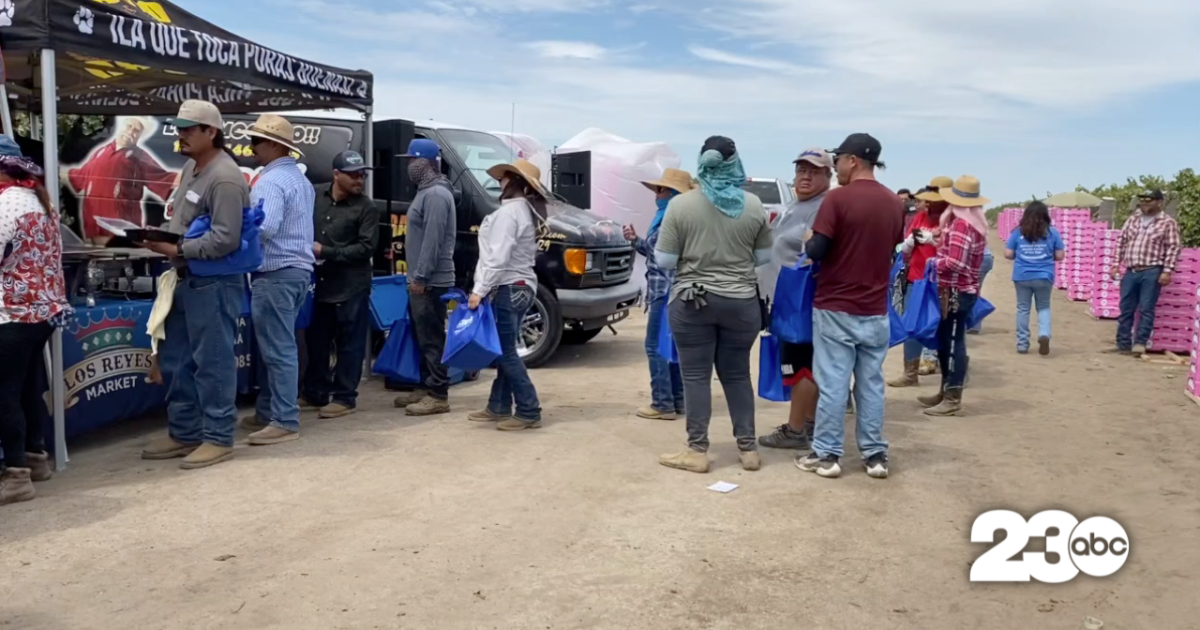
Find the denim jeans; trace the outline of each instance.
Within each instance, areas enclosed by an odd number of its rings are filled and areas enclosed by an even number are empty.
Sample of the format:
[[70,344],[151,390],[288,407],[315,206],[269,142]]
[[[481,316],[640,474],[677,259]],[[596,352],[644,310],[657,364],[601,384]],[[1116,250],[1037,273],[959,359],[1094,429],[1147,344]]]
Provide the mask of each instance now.
[[493,383],[487,409],[495,415],[505,416],[513,414],[516,419],[531,423],[541,420],[541,410],[537,393],[522,359],[517,353],[517,342],[523,318],[533,302],[535,292],[529,286],[506,285],[497,288],[492,294],[490,299],[494,310],[502,354],[496,361],[497,375]]
[[245,275],[214,276],[204,277],[189,275],[180,278],[174,293],[172,306],[165,323],[166,339],[159,345],[159,364],[167,389],[167,406],[170,437],[185,444],[205,443],[232,448],[236,421],[237,360],[234,350],[238,319],[243,310],[246,290]]
[[[989,250],[985,250],[985,256],[981,265],[980,272],[980,279],[979,290],[981,295],[984,282],[987,276],[993,268],[994,264],[994,259]],[[969,330],[976,333],[981,332],[981,322]]]
[[688,441],[693,450],[707,452],[709,445],[708,431],[712,413],[711,386],[714,365],[724,391],[733,427],[734,436],[741,451],[757,450],[755,438],[755,395],[750,372],[750,353],[761,329],[762,312],[756,298],[730,298],[708,293],[703,296],[704,306],[697,300],[674,299],[669,305],[670,323],[679,355],[684,385]]
[[[1154,325],[1156,306],[1161,289],[1158,281],[1163,269],[1157,266],[1138,271],[1130,270],[1122,277],[1120,287],[1120,310],[1117,333],[1117,348],[1123,350],[1130,350],[1133,345],[1144,345],[1148,342]],[[1135,313],[1139,316],[1135,335],[1133,330]]]
[[[919,341],[912,339],[906,339],[903,343],[903,355],[905,363],[919,361],[925,348]],[[913,283],[909,283],[904,298],[904,307],[906,311],[911,306],[914,295]]]
[[685,409],[683,382],[679,365],[671,363],[658,354],[658,338],[661,326],[662,311],[668,307],[668,296],[663,296],[649,303],[649,319],[646,332],[645,349],[648,357],[651,381],[652,399],[652,407],[657,411],[683,413]]
[[409,293],[409,306],[415,335],[421,354],[421,375],[423,386],[431,397],[441,400],[447,400],[450,380],[448,367],[442,363],[446,340],[447,304],[441,301],[441,297],[448,291],[449,287],[440,287],[426,286],[425,292],[419,295]]
[[259,418],[268,420],[272,426],[295,432],[300,430],[298,398],[300,362],[295,330],[297,316],[306,299],[311,276],[311,271],[297,268],[287,268],[269,272],[253,274],[251,284],[252,291],[251,314],[259,360],[260,390],[256,405],[256,413]]
[[813,450],[822,457],[844,455],[846,401],[850,395],[852,375],[854,379],[853,395],[856,406],[856,440],[863,459],[888,451],[888,444],[883,435],[885,386],[883,364],[887,354],[889,337],[889,321],[887,316],[859,316],[814,308],[814,371],[820,392],[814,430]]
[[[309,358],[304,380],[303,395],[309,403],[320,406],[333,402],[351,408],[355,408],[367,346],[370,313],[369,308],[370,289],[355,294],[345,301],[338,303],[314,303],[313,319],[305,332]],[[336,347],[336,366],[331,369],[330,358]]]
[[1015,282],[1017,297],[1017,319],[1016,330],[1018,350],[1027,351],[1030,346],[1030,316],[1031,306],[1036,298],[1036,304],[1038,331],[1038,337],[1051,337],[1051,295],[1054,283],[1050,280],[1040,279]]
[[957,304],[951,304],[948,312],[943,317],[938,329],[938,357],[941,370],[943,391],[963,388],[968,365],[966,334],[967,320],[978,299],[977,295],[965,293],[957,293]]

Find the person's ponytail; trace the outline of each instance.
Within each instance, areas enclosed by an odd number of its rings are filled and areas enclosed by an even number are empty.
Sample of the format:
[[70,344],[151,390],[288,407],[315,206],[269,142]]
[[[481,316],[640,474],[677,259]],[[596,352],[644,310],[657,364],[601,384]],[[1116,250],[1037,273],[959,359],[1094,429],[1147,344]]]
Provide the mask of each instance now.
[[40,180],[35,180],[35,184],[33,188],[35,194],[42,206],[46,214],[50,215],[54,214],[54,208],[48,191],[44,185]]

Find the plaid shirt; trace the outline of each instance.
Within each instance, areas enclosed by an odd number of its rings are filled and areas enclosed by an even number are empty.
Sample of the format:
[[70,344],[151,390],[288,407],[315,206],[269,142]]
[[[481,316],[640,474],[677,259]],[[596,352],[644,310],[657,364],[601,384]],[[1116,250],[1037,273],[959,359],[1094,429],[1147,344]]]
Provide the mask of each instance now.
[[943,233],[936,257],[936,269],[939,287],[977,295],[980,287],[980,269],[986,252],[986,240],[984,236],[972,228],[966,220],[955,219]]
[[1173,272],[1182,248],[1179,227],[1174,219],[1161,212],[1148,224],[1144,223],[1142,210],[1137,210],[1126,222],[1121,233],[1119,249],[1121,263],[1133,269],[1161,266],[1165,272]]
[[651,232],[644,238],[639,238],[634,241],[634,249],[646,258],[646,301],[647,305],[652,302],[666,296],[669,292],[674,280],[675,272],[663,269],[657,265],[654,252],[661,231],[661,227]]

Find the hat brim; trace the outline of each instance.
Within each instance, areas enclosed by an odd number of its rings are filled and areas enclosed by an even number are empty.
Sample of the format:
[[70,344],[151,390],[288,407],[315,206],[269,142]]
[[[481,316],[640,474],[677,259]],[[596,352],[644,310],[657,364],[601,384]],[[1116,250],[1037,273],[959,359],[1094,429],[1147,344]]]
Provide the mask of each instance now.
[[1155,195],[1138,195],[1137,199],[1152,201],[1159,200],[1163,200],[1166,198]]
[[654,193],[656,188],[667,188],[675,191],[681,194],[689,191],[692,188],[681,188],[679,183],[675,183],[664,180],[656,180],[652,181],[644,181],[640,182]]
[[348,166],[343,168],[339,168],[335,167],[333,170],[344,173],[354,173],[374,170],[374,167],[372,167],[365,165],[352,166]]
[[522,179],[542,195],[548,199],[549,195],[539,180],[531,180],[527,175],[511,164],[499,164],[490,168],[486,171],[488,175],[499,182],[504,175],[514,175]]
[[[834,167],[828,164],[822,163],[818,158],[810,156],[803,157],[800,157],[793,161],[794,166],[804,162],[812,165],[820,168],[832,170]],[[831,159],[834,154],[830,154]]]
[[915,198],[921,200],[931,202],[943,202],[945,200],[939,192],[935,191],[925,191],[915,195]]
[[258,138],[277,143],[297,153],[301,156],[304,156],[304,151],[299,148],[294,142],[287,141],[275,135],[255,130],[253,127],[245,132],[245,136]]
[[198,122],[180,118],[167,119],[167,123],[177,128],[189,128],[206,124]]
[[955,193],[952,188],[940,188],[940,194],[944,201],[959,207],[979,207],[986,206],[991,200],[981,197],[963,197]]

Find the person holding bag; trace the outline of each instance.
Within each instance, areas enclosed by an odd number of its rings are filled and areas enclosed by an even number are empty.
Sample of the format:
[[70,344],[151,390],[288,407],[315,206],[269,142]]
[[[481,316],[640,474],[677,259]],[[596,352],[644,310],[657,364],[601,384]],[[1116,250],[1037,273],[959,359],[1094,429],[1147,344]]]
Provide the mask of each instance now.
[[541,410],[537,392],[517,351],[517,343],[524,315],[533,302],[537,285],[534,267],[537,250],[536,223],[545,220],[547,194],[540,180],[541,170],[522,158],[512,163],[493,166],[487,174],[501,183],[501,207],[485,218],[479,229],[479,258],[474,274],[474,286],[468,302],[469,309],[476,310],[485,299],[491,299],[502,353],[496,363],[497,372],[486,409],[467,415],[470,420],[480,422],[497,422],[497,430],[516,431],[542,427]]
[[644,239],[639,237],[632,225],[623,226],[624,237],[631,241],[636,251],[646,258],[646,304],[649,317],[645,345],[650,367],[652,401],[650,405],[636,410],[639,417],[654,420],[674,420],[685,413],[683,382],[678,364],[670,362],[666,357],[670,352],[660,352],[660,336],[663,326],[663,311],[667,309],[668,296],[675,274],[673,270],[664,269],[657,264],[654,253],[669,202],[678,195],[694,188],[691,175],[685,171],[668,167],[659,180],[641,182],[656,195],[657,210]]

